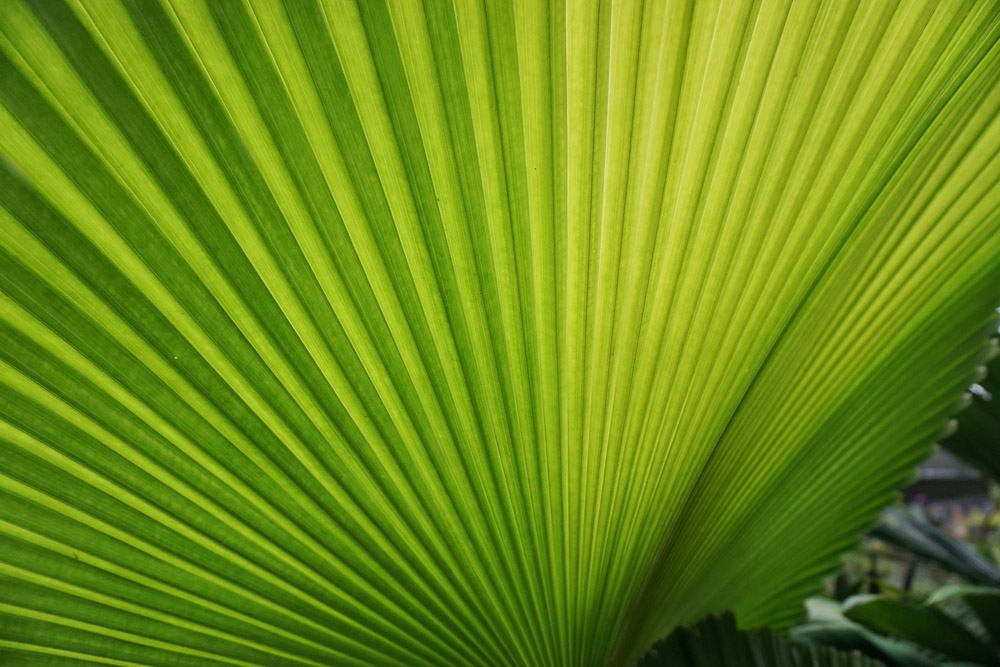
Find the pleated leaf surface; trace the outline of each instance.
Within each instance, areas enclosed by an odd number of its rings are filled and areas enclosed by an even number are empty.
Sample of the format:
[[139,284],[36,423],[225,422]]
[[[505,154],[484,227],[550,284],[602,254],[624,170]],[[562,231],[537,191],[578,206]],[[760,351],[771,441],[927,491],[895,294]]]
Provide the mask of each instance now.
[[456,1],[420,0],[1,0],[0,25],[0,663],[104,665],[631,665],[674,627],[728,608],[747,626],[783,626],[924,456],[988,353],[1000,286],[1000,5],[992,0]]

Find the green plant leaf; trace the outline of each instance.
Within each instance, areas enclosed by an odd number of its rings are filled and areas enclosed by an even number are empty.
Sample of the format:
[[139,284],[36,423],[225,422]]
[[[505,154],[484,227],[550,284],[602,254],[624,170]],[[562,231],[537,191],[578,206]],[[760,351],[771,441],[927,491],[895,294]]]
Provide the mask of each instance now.
[[1000,592],[993,588],[972,586],[947,586],[939,589],[924,602],[879,595],[861,595],[852,597],[841,604],[825,598],[814,598],[807,601],[808,621],[791,629],[790,636],[795,640],[815,645],[858,651],[897,667],[933,667],[939,665],[950,667],[994,665],[1000,658],[1000,602]]
[[939,667],[945,657],[917,644],[895,637],[881,635],[863,625],[848,618],[844,612],[844,605],[828,598],[814,597],[806,601],[807,621],[790,629],[789,636],[794,641],[821,647],[830,647],[838,650],[859,652],[883,662],[891,667]]
[[925,518],[911,510],[903,510],[896,508],[889,508],[883,511],[881,521],[871,534],[879,539],[932,561],[962,576],[972,583],[996,587],[1000,587],[1000,568],[976,552],[967,544],[941,531]]
[[0,663],[69,664],[631,664],[675,626],[729,608],[750,626],[790,624],[805,597],[921,461],[988,354],[1000,287],[1000,8],[994,0],[638,2],[343,0],[3,0],[0,26]]
[[996,480],[1000,481],[1000,413],[1000,357],[995,357],[984,367],[982,377],[978,379],[978,391],[972,393],[969,406],[957,415],[957,427],[956,432],[941,442],[942,446]]
[[881,596],[857,596],[844,602],[844,613],[846,617],[880,634],[911,642],[956,660],[988,665],[1000,660],[1000,656],[993,651],[964,625],[934,605],[920,605]]
[[837,651],[829,648],[793,644],[772,631],[762,630],[739,631],[732,613],[709,617],[694,625],[678,628],[666,639],[656,643],[650,651],[639,663],[638,667],[878,667],[883,664],[855,652]]
[[825,647],[842,651],[857,652],[881,661],[892,667],[942,667],[942,656],[930,652],[914,644],[889,637],[882,636],[868,630],[862,625],[845,620],[831,621],[807,622],[793,628],[789,634],[793,640],[817,647]]
[[1000,590],[973,586],[949,586],[938,589],[928,600],[928,604],[934,606],[958,621],[976,635],[983,644],[991,647],[995,655],[1000,656]]

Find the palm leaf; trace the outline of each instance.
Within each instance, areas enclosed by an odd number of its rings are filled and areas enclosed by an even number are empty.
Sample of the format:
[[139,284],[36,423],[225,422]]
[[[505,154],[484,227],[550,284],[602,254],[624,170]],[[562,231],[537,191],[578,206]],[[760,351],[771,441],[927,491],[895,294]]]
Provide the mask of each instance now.
[[264,0],[3,0],[0,24],[0,655],[6,664],[101,662],[112,664],[629,664],[676,625],[731,607],[747,625],[782,625],[920,461],[986,355],[1000,284],[1000,6],[991,0],[538,3],[519,0],[472,2]]

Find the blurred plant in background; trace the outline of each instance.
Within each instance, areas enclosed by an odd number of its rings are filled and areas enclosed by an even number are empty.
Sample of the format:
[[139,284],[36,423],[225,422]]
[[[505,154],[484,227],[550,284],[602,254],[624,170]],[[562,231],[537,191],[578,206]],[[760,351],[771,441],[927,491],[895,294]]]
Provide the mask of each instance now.
[[991,484],[991,506],[966,509],[960,504],[951,505],[949,513],[943,517],[940,506],[935,512],[917,504],[887,509],[883,514],[881,523],[866,536],[858,549],[845,557],[843,570],[829,581],[828,595],[839,602],[855,594],[908,594],[920,597],[929,595],[942,586],[968,583],[992,586],[1000,586],[1000,513],[996,510],[1000,487]]
[[840,651],[824,646],[813,646],[792,642],[769,630],[739,631],[732,612],[717,616],[711,616],[692,626],[679,628],[666,639],[656,644],[639,663],[638,667],[766,667],[878,667],[883,664],[856,651]]
[[877,525],[864,536],[858,548],[844,556],[842,570],[828,579],[826,596],[807,600],[805,620],[790,631],[788,639],[760,630],[738,631],[733,616],[712,617],[677,631],[647,654],[642,666],[759,665],[884,665],[888,667],[1000,667],[1000,399],[1000,357],[994,357],[967,396],[968,405],[941,440],[942,450],[929,459],[897,505],[884,510]]
[[969,389],[969,406],[961,413],[956,431],[942,442],[942,446],[980,470],[995,481],[1000,480],[1000,356],[995,356],[983,370],[983,378]]
[[941,665],[1000,665],[1000,483],[1000,386],[1000,356],[970,391],[968,408],[960,414],[952,433],[942,441],[942,446],[975,468],[969,468],[942,452],[923,466],[921,478],[903,496],[910,501],[884,511],[879,524],[866,535],[858,549],[844,557],[843,570],[828,582],[828,596],[807,601],[807,620],[792,630],[790,639],[812,645],[860,652],[891,667],[935,667]]
[[830,598],[813,598],[807,603],[808,620],[791,631],[792,638],[810,644],[859,651],[892,667],[929,667],[954,664],[981,665],[1000,665],[1000,569],[997,562],[997,511],[954,512],[955,523],[939,528],[930,521],[924,508],[915,505],[905,509],[889,508],[859,550],[846,559],[844,570],[830,584]]

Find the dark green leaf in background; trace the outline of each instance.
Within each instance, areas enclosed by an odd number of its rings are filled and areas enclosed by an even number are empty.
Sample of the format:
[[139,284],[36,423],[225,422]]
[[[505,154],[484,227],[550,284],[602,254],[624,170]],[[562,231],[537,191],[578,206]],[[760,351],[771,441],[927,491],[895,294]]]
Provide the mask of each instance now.
[[872,536],[926,559],[962,576],[971,583],[997,587],[1000,587],[1000,569],[997,565],[978,553],[967,544],[945,533],[917,512],[892,508],[883,511],[880,523],[871,533]]
[[808,601],[809,616],[807,621],[791,630],[791,639],[815,645],[860,651],[893,667],[979,666],[990,667],[1000,662],[1000,591],[994,588],[970,586],[947,586],[939,589],[925,601],[919,601],[882,595],[861,595],[850,598],[841,605],[831,600],[816,598]]
[[679,628],[666,639],[656,643],[647,655],[638,663],[638,667],[882,667],[882,664],[855,651],[838,651],[833,649],[792,643],[774,632],[763,630],[738,630],[734,615],[728,614],[709,617],[691,626]]
[[1000,481],[1000,356],[993,358],[984,368],[985,375],[978,379],[978,391],[972,393],[969,406],[957,415],[958,419],[956,432],[941,442],[941,445],[977,468],[991,475],[994,480]]

